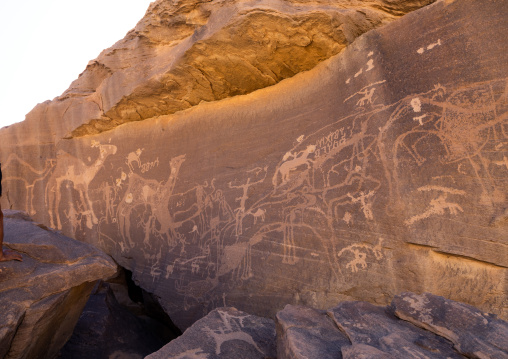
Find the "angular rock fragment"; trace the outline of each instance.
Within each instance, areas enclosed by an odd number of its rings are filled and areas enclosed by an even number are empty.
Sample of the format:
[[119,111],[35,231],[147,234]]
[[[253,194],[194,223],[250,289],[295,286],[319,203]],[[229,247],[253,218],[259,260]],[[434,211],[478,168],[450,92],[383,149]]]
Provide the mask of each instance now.
[[275,325],[272,320],[251,315],[230,307],[216,308],[206,316],[195,323],[179,337],[168,344],[158,351],[146,357],[148,359],[227,359],[276,359]]
[[378,351],[390,356],[400,358],[464,358],[453,350],[452,344],[439,336],[400,320],[386,310],[388,308],[376,306],[366,302],[343,302],[328,311],[329,315],[333,318],[338,327],[345,333],[354,346],[361,344],[370,347],[360,347],[346,348],[344,352],[353,357],[360,357],[371,351],[374,356],[381,355]]
[[349,339],[340,331],[331,318],[327,316],[326,311],[319,310],[302,306],[287,305],[283,310],[278,312],[276,316],[277,340],[277,359],[305,359],[309,358],[332,359],[340,358],[342,347],[351,345]]
[[496,315],[485,313],[472,306],[428,293],[424,293],[420,295],[413,293],[404,293],[394,297],[391,305],[397,317],[412,323],[417,326],[426,329],[451,341],[459,352],[469,358],[494,358],[499,359],[508,358],[508,323],[498,319]]
[[89,244],[79,242],[63,236],[31,221],[27,215],[18,211],[4,211],[5,217],[4,228],[5,232],[4,245],[23,254],[23,262],[0,262],[0,358],[53,358],[69,338],[94,285],[95,281],[113,276],[117,270],[116,264],[106,255]]

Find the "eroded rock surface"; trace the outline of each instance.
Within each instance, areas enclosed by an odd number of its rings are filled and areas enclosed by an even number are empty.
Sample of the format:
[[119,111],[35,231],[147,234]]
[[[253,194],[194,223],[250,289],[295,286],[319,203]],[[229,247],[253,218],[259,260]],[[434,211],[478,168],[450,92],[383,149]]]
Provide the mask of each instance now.
[[[2,207],[25,209],[39,221],[70,236],[97,245],[133,274],[133,280],[154,297],[182,331],[218,306],[231,306],[256,315],[272,317],[288,303],[328,308],[343,300],[362,300],[385,306],[400,291],[432,292],[508,319],[508,218],[506,194],[508,190],[508,62],[502,60],[508,52],[507,29],[508,8],[503,1],[446,0],[423,7],[353,39],[356,35],[428,2],[336,2],[324,1],[276,2],[158,1],[129,36],[101,54],[63,96],[34,109],[25,123],[0,130],[0,158],[4,173]],[[85,133],[103,132],[85,137],[73,132],[82,126]],[[410,9],[392,9],[398,4],[413,4]],[[230,40],[243,45],[232,49]],[[349,45],[344,50],[341,35]]]
[[[325,312],[306,307],[288,305],[281,311],[277,313],[277,333],[278,359],[337,358],[357,359],[406,358],[505,358],[508,353],[505,346],[508,341],[507,322],[498,319],[495,315],[484,313],[471,306],[427,293],[420,295],[412,293],[404,293],[394,298],[391,305],[386,307],[376,306],[366,302],[343,302]],[[332,318],[335,325],[329,325]]]
[[113,276],[116,272],[117,265],[106,255],[88,244],[79,242],[63,236],[31,221],[25,213],[17,211],[4,211],[5,219],[5,232],[4,245],[23,254],[23,262],[0,262],[0,328],[0,358],[53,358],[69,338],[96,280]]
[[[391,357],[398,358],[464,358],[453,349],[452,343],[433,333],[421,329],[405,321],[400,320],[383,307],[376,306],[366,302],[343,302],[329,310],[329,314],[334,320],[338,328],[347,335],[353,346],[348,355],[357,356],[368,348],[373,348]],[[377,352],[372,349],[368,350],[373,350],[373,354]]]
[[508,323],[499,319],[494,315],[483,312],[476,308],[466,304],[452,301],[443,297],[426,293],[419,295],[412,293],[405,293],[401,296],[396,296],[392,302],[392,308],[398,317],[435,333],[451,341],[459,352],[471,358],[508,358]]
[[216,308],[205,317],[195,323],[185,331],[183,335],[172,341],[157,352],[145,357],[149,359],[162,359],[173,358],[185,359],[197,358],[220,359],[235,359],[239,358],[250,359],[276,359],[276,345],[275,324],[271,319],[263,318],[248,314],[231,307]]

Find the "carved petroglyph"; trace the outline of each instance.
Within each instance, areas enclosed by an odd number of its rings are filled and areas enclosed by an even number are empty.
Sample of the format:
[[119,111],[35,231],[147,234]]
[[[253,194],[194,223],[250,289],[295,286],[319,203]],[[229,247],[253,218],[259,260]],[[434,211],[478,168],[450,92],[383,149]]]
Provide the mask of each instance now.
[[420,116],[414,117],[413,118],[414,121],[418,121],[421,126],[423,126],[424,122],[423,124],[423,119],[428,116],[425,114]]
[[159,161],[159,157],[158,157],[153,161],[146,162],[141,164],[141,173],[145,173],[153,169],[158,167],[160,162]]
[[291,172],[297,170],[297,167],[304,166],[308,169],[311,163],[309,157],[316,149],[316,145],[309,145],[306,149],[296,154],[292,153],[288,153],[284,156],[285,160],[283,160],[282,164],[278,167],[272,180],[273,185],[277,188],[279,181],[279,174],[281,178],[281,185],[286,183],[289,181]]
[[[438,84],[426,92],[410,94],[391,104],[379,103],[386,88],[382,80],[359,89],[352,83],[345,102],[356,109],[315,128],[312,133],[294,133],[287,148],[280,149],[278,164],[265,166],[264,159],[246,169],[200,180],[197,184],[187,177],[182,182],[178,175],[186,157],[159,153],[161,159],[154,157],[145,162],[146,151],[137,154],[130,149],[121,155],[109,157],[106,166],[111,171],[109,180],[93,182],[94,189],[87,189],[95,207],[80,193],[86,187],[69,174],[70,168],[77,174],[78,160],[68,154],[59,154],[56,167],[49,164],[41,176],[52,176],[46,187],[51,220],[58,223],[58,206],[76,232],[95,226],[94,217],[100,217],[98,225],[116,229],[113,243],[125,258],[131,257],[133,252],[145,259],[144,272],[155,280],[165,279],[176,295],[182,296],[186,308],[196,305],[209,308],[222,303],[222,294],[246,281],[256,280],[259,273],[266,274],[259,264],[264,258],[284,264],[284,270],[297,272],[307,260],[326,266],[337,284],[349,280],[343,273],[359,273],[385,258],[381,238],[377,244],[368,244],[355,235],[360,231],[378,231],[380,237],[388,238],[378,221],[389,216],[399,225],[412,226],[437,216],[442,220],[453,220],[470,210],[465,200],[481,203],[480,193],[493,203],[497,192],[506,188],[503,178],[508,167],[503,145],[507,140],[507,110],[502,98],[507,93],[505,80],[469,85],[453,91]],[[116,152],[111,145],[110,152],[88,167],[85,177],[91,179],[104,163],[105,157]],[[56,191],[70,191],[79,198],[56,197]],[[108,146],[95,142],[89,157],[95,159],[97,148]],[[465,176],[468,182],[467,191],[462,189]],[[231,333],[215,331],[218,336]],[[218,338],[219,346],[227,336]]]
[[[236,218],[236,228],[235,226],[237,236],[243,234],[243,220],[247,214],[252,214],[256,220],[260,217],[264,218],[264,212],[262,209],[258,209],[257,212],[253,213],[250,211],[246,212],[246,202],[249,197],[248,192],[251,187],[257,184],[264,182],[267,174],[267,167],[263,168],[256,168],[253,170],[248,171],[248,173],[254,173],[257,175],[262,172],[264,172],[264,176],[256,181],[250,183],[251,177],[248,178],[246,183],[241,185],[233,185],[231,182],[228,184],[229,188],[236,189],[242,189],[242,196],[235,199],[235,200],[240,202],[240,206],[235,210]],[[286,157],[291,155],[286,154],[285,159]]]
[[134,152],[130,152],[127,157],[126,162],[129,168],[131,173],[134,172],[134,167],[133,169],[132,163],[137,163],[139,169],[141,166],[141,161],[140,156],[144,149],[139,149],[139,148]]
[[361,207],[361,208],[366,219],[372,220],[374,219],[372,209],[372,203],[370,199],[374,196],[374,192],[372,191],[367,192],[369,193],[364,193],[362,190],[357,198],[353,197],[349,192],[347,195],[351,200],[352,203],[360,203]]
[[373,96],[376,89],[374,86],[377,85],[382,84],[386,82],[386,80],[382,80],[368,85],[364,87],[360,90],[356,92],[352,95],[347,98],[343,101],[344,103],[357,96],[362,96],[356,101],[356,106],[363,106],[366,104],[373,104],[374,101]]
[[[370,244],[354,244],[347,247],[343,249],[337,253],[337,257],[347,256],[348,257],[352,254],[354,258],[353,258],[346,264],[346,268],[351,270],[351,272],[356,273],[361,269],[365,269],[369,266],[366,261],[368,253],[372,253],[377,261],[383,259],[382,247],[383,239],[379,237],[378,243],[374,246]],[[350,255],[346,255],[348,252]]]
[[258,351],[263,354],[263,352],[254,341],[251,335],[241,330],[244,326],[243,321],[247,316],[234,316],[222,311],[218,311],[219,314],[223,322],[223,325],[216,329],[206,328],[204,330],[209,336],[213,338],[216,344],[216,355],[221,355],[221,348],[224,343],[231,340],[239,340],[247,343],[253,346]]
[[252,214],[254,218],[254,224],[256,224],[258,219],[260,219],[264,222],[265,221],[265,217],[266,211],[264,209],[258,208],[256,212],[252,213]]
[[417,97],[416,97],[411,100],[410,104],[414,112],[417,113],[421,112],[421,109],[422,105],[421,100]]
[[[365,68],[361,68],[353,75],[353,79],[356,78],[357,78],[361,75],[366,73],[370,71],[375,67],[374,64],[374,60],[375,59],[371,58],[374,54],[374,52],[372,51],[370,51],[367,56],[368,59],[365,65]],[[351,78],[348,78],[345,82],[346,84],[350,84],[351,82]]]
[[413,216],[405,221],[406,225],[411,225],[418,221],[431,217],[433,215],[443,215],[446,213],[446,209],[448,210],[450,215],[456,215],[460,212],[464,212],[462,208],[459,204],[452,202],[448,202],[447,198],[449,194],[464,196],[466,194],[464,191],[455,189],[438,186],[433,186],[429,185],[418,188],[418,191],[422,192],[426,192],[433,191],[441,192],[437,197],[431,200],[429,205],[427,209],[422,213],[418,215]]
[[[80,203],[87,214],[87,225],[90,229],[92,224],[97,224],[98,220],[94,212],[88,193],[88,188],[90,183],[101,168],[108,156],[115,154],[118,148],[113,145],[103,145],[93,140],[91,147],[99,149],[99,155],[95,162],[91,165],[87,165],[80,159],[68,153],[61,151],[57,154],[57,163],[54,170],[49,179],[46,188],[46,198],[50,220],[50,224],[53,228],[62,229],[62,225],[59,212],[61,197],[61,186],[64,181],[69,181],[72,183],[74,190],[78,191]],[[71,225],[77,227],[76,222]]]
[[366,62],[367,67],[365,71],[367,72],[373,69],[374,67],[374,63],[373,59],[369,59],[371,60],[368,60],[367,64]]
[[437,46],[440,46],[442,44],[440,39],[439,39],[434,43],[432,43],[426,46],[427,47],[422,47],[417,50],[417,53],[421,55],[422,54],[426,51],[427,51],[431,50]]
[[506,167],[507,170],[508,168],[508,157],[504,156],[503,155],[503,160],[499,161],[492,161],[492,163],[498,166],[502,166]]
[[[132,214],[137,210],[143,208],[149,208],[151,213],[147,220],[143,220],[135,225],[144,227],[146,236],[153,235],[161,237],[166,237],[179,226],[174,220],[168,208],[168,203],[173,191],[180,168],[185,159],[185,154],[171,159],[169,163],[170,173],[167,180],[161,182],[154,180],[147,180],[133,172],[129,177],[127,191],[117,210],[117,216],[122,237],[125,238],[132,249],[135,245],[135,241],[131,239],[131,228]],[[166,238],[171,241],[176,241],[176,235]]]
[[[25,210],[32,216],[37,213],[33,200],[34,200],[34,190],[37,184],[46,180],[57,163],[54,159],[49,159],[45,161],[45,165],[42,170],[38,170],[22,159],[15,153],[11,153],[3,164],[3,181],[7,182],[10,181],[19,181],[23,183],[26,189],[25,206]],[[16,168],[16,173],[20,176],[11,176],[12,167]]]

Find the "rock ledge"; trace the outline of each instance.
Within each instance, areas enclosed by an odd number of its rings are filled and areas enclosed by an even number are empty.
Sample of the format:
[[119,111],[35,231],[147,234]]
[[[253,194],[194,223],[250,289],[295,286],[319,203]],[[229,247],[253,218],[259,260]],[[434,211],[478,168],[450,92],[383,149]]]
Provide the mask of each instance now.
[[4,211],[5,245],[23,254],[23,262],[1,262],[0,267],[0,339],[0,358],[52,358],[69,338],[96,281],[114,276],[117,271],[117,266],[112,259],[91,245],[73,240],[32,221],[26,213],[18,211]]

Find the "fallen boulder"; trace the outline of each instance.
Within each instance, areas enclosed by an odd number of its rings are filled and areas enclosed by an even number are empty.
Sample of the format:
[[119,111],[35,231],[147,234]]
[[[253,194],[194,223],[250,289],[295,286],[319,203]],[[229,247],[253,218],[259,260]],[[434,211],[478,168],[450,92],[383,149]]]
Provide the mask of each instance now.
[[91,245],[73,240],[32,221],[28,215],[19,211],[4,211],[5,245],[23,255],[23,262],[0,262],[0,342],[0,358],[53,358],[69,338],[96,281],[113,276],[117,271],[117,266],[112,259]]
[[202,358],[213,359],[263,359],[276,358],[276,345],[275,324],[271,319],[263,318],[248,314],[231,307],[223,307],[214,310],[187,329],[182,336],[172,341],[157,352],[146,357],[146,359],[165,359],[169,358],[180,359]]
[[[146,359],[172,359],[267,358],[288,359],[387,359],[391,358],[410,359],[462,359],[466,358],[493,359],[507,358],[506,346],[508,342],[507,323],[490,314],[483,313],[474,307],[429,294],[403,293],[393,299],[392,304],[387,306],[377,306],[362,301],[344,301],[326,311],[304,306],[288,305],[276,314],[275,331],[271,320],[251,315],[229,307],[218,308],[194,324],[180,337],[174,340],[158,351],[146,357]],[[422,321],[430,324],[432,316],[438,316],[434,321],[434,325],[421,325]],[[463,349],[475,347],[467,352]]]

